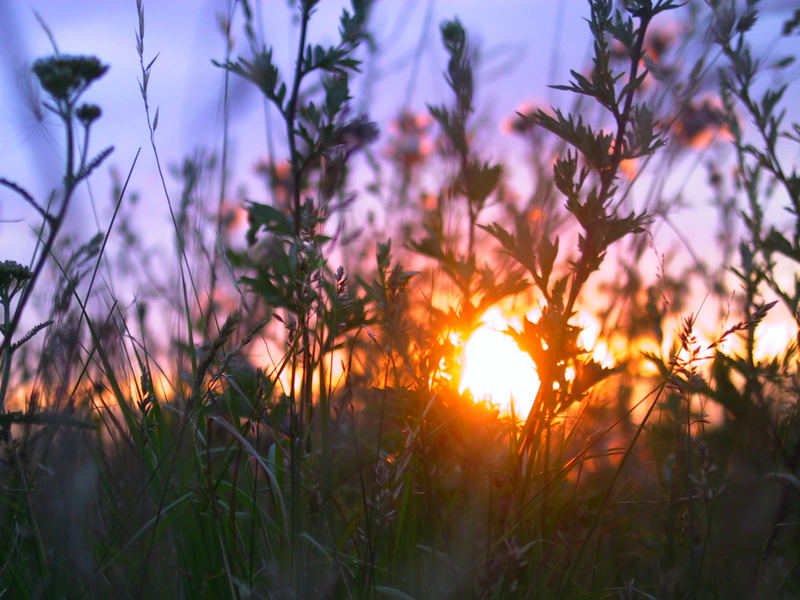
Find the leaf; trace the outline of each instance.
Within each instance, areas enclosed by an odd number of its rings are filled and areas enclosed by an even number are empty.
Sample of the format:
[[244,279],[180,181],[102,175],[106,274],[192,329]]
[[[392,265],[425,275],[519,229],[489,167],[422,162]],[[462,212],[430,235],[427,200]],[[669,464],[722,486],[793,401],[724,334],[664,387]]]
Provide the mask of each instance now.
[[570,71],[574,81],[567,85],[557,85],[549,86],[555,89],[566,91],[595,98],[599,103],[613,112],[617,106],[613,84],[620,79],[621,74],[612,74],[607,65],[608,57],[604,54],[601,58],[595,57],[592,81],[575,70]]
[[773,228],[763,242],[764,249],[769,252],[777,252],[800,263],[800,248],[793,247],[791,243],[785,238],[783,234]]
[[736,25],[736,31],[739,33],[745,33],[751,30],[757,21],[758,15],[755,10],[751,10],[744,13],[739,19]]
[[273,207],[268,205],[254,202],[250,202],[248,206],[248,219],[250,226],[247,233],[247,240],[250,245],[254,245],[256,234],[263,228],[270,232],[283,236],[290,237],[294,235],[294,224],[292,218]]
[[602,131],[594,131],[590,125],[584,123],[579,114],[576,119],[572,114],[566,118],[560,109],[555,109],[554,114],[550,115],[540,109],[530,118],[534,123],[556,135],[580,151],[584,157],[598,172],[602,173],[606,171],[611,162],[613,135]]
[[13,424],[38,424],[75,427],[82,429],[95,429],[96,427],[92,424],[69,416],[64,414],[44,412],[30,413],[25,413],[17,411],[0,414],[0,426],[7,426]]
[[655,133],[658,125],[651,110],[646,105],[638,105],[633,108],[630,121],[632,126],[626,130],[623,151],[620,156],[621,159],[631,159],[652,154],[666,143]]
[[275,89],[279,80],[279,72],[272,60],[272,50],[264,48],[255,55],[252,62],[240,57],[237,62],[228,61],[221,63],[212,59],[212,64],[240,76],[254,84],[261,90],[265,97],[272,101],[279,110],[283,111],[282,105],[285,87],[282,83],[283,92],[279,91],[276,95]]
[[622,367],[606,368],[591,359],[582,363],[578,366],[572,389],[572,393],[578,396],[582,396],[598,383],[615,374],[621,371]]
[[536,260],[533,254],[533,244],[525,243],[531,239],[531,233],[527,224],[520,218],[517,222],[517,231],[515,236],[511,234],[497,223],[493,223],[488,226],[478,225],[478,227],[482,229],[494,237],[501,245],[504,253],[515,260],[533,275],[536,276]]
[[790,55],[782,58],[776,61],[772,64],[772,68],[778,69],[782,69],[788,67],[796,62],[796,57]]
[[465,131],[465,125],[458,115],[450,112],[445,106],[437,106],[427,105],[429,112],[439,124],[444,132],[447,139],[450,143],[455,151],[461,156],[466,157],[469,152]]
[[461,22],[457,18],[442,23],[440,27],[442,41],[449,56],[447,75],[446,80],[456,96],[456,103],[459,115],[463,118],[472,111],[473,89],[473,73],[467,45],[467,35]]
[[470,201],[478,203],[483,203],[499,184],[503,170],[501,165],[490,165],[488,162],[482,163],[475,161],[470,161],[463,171],[459,183],[464,194]]
[[713,360],[711,368],[711,378],[714,384],[713,388],[711,392],[711,397],[723,407],[728,410],[737,418],[743,417],[747,408],[747,400],[741,395],[733,382],[731,375],[731,362],[722,354],[718,352]]
[[558,158],[553,166],[554,182],[557,188],[569,199],[577,199],[589,172],[586,167],[582,167],[577,179],[575,179],[577,173],[578,161],[578,157],[569,150],[565,158]]
[[547,237],[543,237],[539,245],[539,259],[541,271],[542,288],[546,290],[553,266],[558,253],[559,243],[559,238],[555,237],[555,242],[551,243]]
[[279,508],[279,512],[284,528],[288,527],[287,523],[287,512],[283,498],[280,492],[281,487],[278,482],[274,471],[263,457],[241,433],[241,432],[224,418],[218,415],[212,415],[210,419],[219,425],[238,441],[242,449],[260,465],[269,480],[269,486],[275,505]]
[[376,586],[375,588],[378,592],[387,596],[395,600],[414,600],[414,598],[403,592],[393,587],[383,586]]
[[629,53],[633,50],[635,38],[633,24],[633,20],[629,18],[623,18],[622,14],[618,12],[614,16],[606,25],[607,30],[616,40],[622,44]]
[[782,30],[782,35],[787,36],[792,35],[796,29],[800,29],[800,8],[796,8],[792,16],[784,22]]
[[791,487],[796,493],[800,493],[800,478],[791,473],[781,472],[772,472],[764,475],[764,479],[775,481]]

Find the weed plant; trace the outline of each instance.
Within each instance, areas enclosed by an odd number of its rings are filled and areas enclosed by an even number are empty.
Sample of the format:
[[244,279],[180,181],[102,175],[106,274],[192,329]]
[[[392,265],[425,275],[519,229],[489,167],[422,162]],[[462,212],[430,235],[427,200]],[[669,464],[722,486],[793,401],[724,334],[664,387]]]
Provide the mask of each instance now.
[[[770,311],[783,310],[783,327],[800,328],[800,178],[791,159],[800,143],[800,124],[786,125],[791,87],[762,81],[763,63],[747,42],[760,8],[758,1],[590,0],[586,8],[593,49],[591,65],[555,89],[575,99],[571,109],[539,108],[515,114],[510,128],[529,142],[535,186],[529,198],[516,199],[504,166],[487,158],[474,117],[477,54],[458,18],[440,25],[450,97],[429,106],[427,119],[406,111],[398,118],[397,146],[384,163],[373,158],[379,127],[356,109],[350,92],[371,39],[371,1],[355,0],[341,14],[336,44],[324,48],[308,38],[318,0],[294,2],[299,43],[290,70],[276,64],[249,2],[231,3],[225,16],[226,56],[213,64],[225,75],[225,116],[231,77],[256,86],[279,127],[288,155],[278,159],[272,146],[261,171],[269,184],[265,201],[244,200],[248,225],[243,246],[230,234],[227,128],[217,156],[198,154],[176,171],[183,190],[174,198],[157,147],[158,110],[151,114],[148,84],[157,60],[146,57],[144,4],[137,0],[140,87],[151,146],[171,220],[176,259],[163,275],[178,284],[145,286],[129,306],[95,284],[100,267],[116,274],[105,248],[110,237],[130,233],[123,211],[129,179],[114,186],[115,212],[105,231],[76,248],[61,243],[61,227],[76,191],[109,156],[110,148],[90,158],[90,130],[102,110],[80,99],[109,68],[96,58],[55,53],[31,67],[65,135],[63,182],[46,201],[37,200],[19,183],[0,177],[2,187],[32,207],[41,220],[31,264],[0,261],[0,598],[13,598],[794,598],[800,595],[798,338],[775,357],[758,358],[759,326]],[[654,228],[674,225],[669,174],[709,131],[729,138],[734,175],[709,166],[709,195],[729,233],[719,241],[723,267],[695,255],[689,271],[655,248]],[[540,383],[529,412],[506,414],[459,387],[464,344],[492,306],[537,306],[504,332],[534,361]],[[392,169],[374,188],[396,217],[388,232],[349,222],[348,208],[360,200],[351,175],[365,153],[375,170]],[[589,310],[601,320],[603,337],[625,347],[610,367],[584,341],[581,314]],[[697,312],[686,307],[704,296],[721,308],[714,341],[701,342]],[[182,323],[170,339],[152,333],[152,311],[163,310]],[[683,40],[658,26],[670,16],[693,23]],[[242,21],[248,54],[235,59],[231,27]],[[797,35],[800,13],[795,9],[780,35]],[[788,217],[771,220],[767,201],[783,203]],[[257,342],[269,349],[270,359],[254,362],[250,351]],[[20,328],[37,310],[48,315],[25,333]],[[53,298],[48,307],[33,306],[34,291]],[[439,136],[433,153],[421,141],[435,130]],[[143,255],[130,237],[126,262]],[[778,73],[792,65],[791,56],[773,64]],[[425,187],[433,172],[438,190]]]

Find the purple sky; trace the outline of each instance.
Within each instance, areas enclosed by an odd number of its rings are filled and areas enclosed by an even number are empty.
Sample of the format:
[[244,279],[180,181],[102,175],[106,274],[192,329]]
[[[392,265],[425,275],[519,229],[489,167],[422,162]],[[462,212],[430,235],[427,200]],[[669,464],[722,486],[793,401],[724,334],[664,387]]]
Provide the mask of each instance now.
[[[112,143],[116,149],[109,162],[125,174],[139,145],[144,148],[133,177],[133,188],[144,193],[143,203],[164,204],[158,188],[138,83],[140,72],[133,35],[137,22],[135,1],[37,1],[0,4],[3,69],[2,102],[8,108],[0,117],[0,172],[28,187],[38,197],[44,197],[60,180],[60,131],[52,118],[38,124],[31,110],[29,66],[34,59],[52,52],[47,36],[33,14],[35,10],[53,32],[61,53],[94,54],[112,66],[109,72],[84,97],[103,106],[103,118],[93,127],[92,149],[98,150]],[[373,23],[381,53],[374,64],[378,74],[371,92],[370,116],[381,124],[395,117],[407,94],[413,49],[422,41],[424,53],[410,107],[424,112],[426,102],[438,103],[448,96],[442,75],[446,62],[439,40],[438,23],[457,14],[486,58],[479,79],[481,116],[493,122],[489,135],[497,137],[500,120],[512,112],[522,100],[546,93],[547,72],[558,22],[565,23],[557,62],[564,66],[583,62],[587,52],[583,2],[493,1],[489,12],[485,1],[399,1],[379,2]],[[200,147],[218,150],[221,138],[221,109],[222,71],[209,62],[224,57],[224,43],[217,25],[217,14],[225,9],[225,1],[145,1],[145,58],[159,54],[150,79],[150,104],[160,110],[157,141],[162,160],[173,164]],[[245,180],[265,150],[263,106],[252,88],[233,80],[232,140],[234,180]],[[262,3],[271,16],[264,19],[264,29],[280,64],[289,65],[297,32],[291,25],[286,1],[273,0]],[[310,40],[333,43],[342,1],[324,0],[311,25]],[[5,249],[25,261],[33,237],[27,225],[0,223]],[[71,210],[69,226],[78,230],[89,228],[87,235],[97,230],[86,203],[76,202]],[[3,190],[0,219],[31,219],[32,213]],[[107,202],[108,178],[101,173],[92,180],[95,203]],[[242,43],[241,20],[234,29],[235,40]]]

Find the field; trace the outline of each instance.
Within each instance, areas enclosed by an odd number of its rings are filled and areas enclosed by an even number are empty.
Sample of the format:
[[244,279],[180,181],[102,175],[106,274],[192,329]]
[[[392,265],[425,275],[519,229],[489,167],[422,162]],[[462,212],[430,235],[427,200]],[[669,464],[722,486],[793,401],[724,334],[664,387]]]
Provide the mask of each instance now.
[[[800,129],[794,56],[753,41],[775,38],[798,46],[800,11],[757,1],[588,0],[582,25],[591,34],[591,60],[556,72],[550,104],[523,104],[503,121],[512,164],[496,159],[477,104],[482,54],[457,16],[437,28],[447,93],[422,109],[405,102],[387,122],[372,120],[364,83],[381,42],[371,30],[376,2],[352,0],[341,13],[334,44],[314,40],[320,0],[290,2],[296,53],[284,65],[261,25],[270,2],[226,2],[218,24],[228,51],[202,66],[221,75],[222,132],[216,146],[181,157],[161,155],[159,106],[149,85],[159,74],[158,49],[146,38],[147,8],[137,0],[135,55],[152,172],[142,177],[139,156],[117,170],[113,148],[95,148],[92,138],[105,109],[88,100],[110,67],[102,58],[58,46],[58,23],[42,23],[54,51],[29,65],[36,109],[48,118],[60,152],[59,184],[44,196],[0,167],[0,237],[30,229],[29,261],[0,243],[0,599],[154,598],[273,599],[779,599],[800,597],[800,180]],[[267,127],[261,156],[235,154],[230,125],[241,85],[258,92]],[[69,216],[107,170],[114,187],[94,229],[68,232]],[[167,223],[136,220],[141,193],[167,206]],[[259,189],[236,187],[244,160],[254,163]],[[149,229],[167,241],[155,252],[142,235]]]

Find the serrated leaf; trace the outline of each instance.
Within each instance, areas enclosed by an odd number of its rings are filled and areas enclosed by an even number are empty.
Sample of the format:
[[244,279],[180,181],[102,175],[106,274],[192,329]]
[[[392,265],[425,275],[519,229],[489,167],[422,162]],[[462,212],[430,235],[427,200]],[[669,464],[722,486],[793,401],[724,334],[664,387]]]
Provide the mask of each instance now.
[[476,161],[470,161],[463,170],[459,183],[464,194],[470,201],[477,202],[484,202],[488,197],[496,188],[500,181],[502,174],[502,165],[491,165],[488,163],[480,163]]
[[556,135],[580,151],[586,160],[590,164],[599,172],[605,172],[611,160],[611,149],[614,135],[601,131],[594,131],[590,125],[584,123],[580,114],[577,118],[573,115],[565,116],[560,109],[555,109],[553,116],[540,109],[532,117],[533,122]]
[[770,252],[777,252],[786,256],[800,263],[800,249],[793,247],[783,234],[772,228],[763,243],[764,249]]
[[240,76],[254,84],[261,90],[265,97],[272,101],[282,110],[282,100],[278,100],[275,91],[279,78],[279,71],[272,61],[272,50],[264,48],[255,55],[252,62],[240,57],[237,62],[228,61],[221,63],[212,59],[214,65]]
[[278,91],[276,95],[276,99],[279,106],[282,106],[284,101],[287,89],[285,83],[281,83],[279,87]]
[[275,234],[289,237],[294,235],[294,224],[292,218],[286,215],[274,207],[264,204],[252,202],[248,206],[248,214],[249,228],[247,234],[248,243],[252,246],[255,242],[255,236],[262,228]]
[[543,283],[543,287],[546,289],[553,267],[556,258],[558,253],[559,245],[559,238],[555,237],[555,242],[551,243],[547,237],[544,237],[540,243],[539,248],[539,260],[541,272],[541,278]]
[[800,28],[800,8],[796,8],[793,13],[791,17],[784,22],[782,30],[782,35],[787,36],[792,35],[796,29]]
[[572,391],[576,396],[582,396],[587,393],[590,389],[602,381],[613,375],[621,370],[619,366],[611,368],[607,368],[590,359],[582,363],[578,366],[573,384]]

